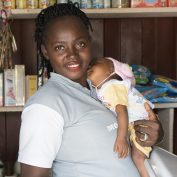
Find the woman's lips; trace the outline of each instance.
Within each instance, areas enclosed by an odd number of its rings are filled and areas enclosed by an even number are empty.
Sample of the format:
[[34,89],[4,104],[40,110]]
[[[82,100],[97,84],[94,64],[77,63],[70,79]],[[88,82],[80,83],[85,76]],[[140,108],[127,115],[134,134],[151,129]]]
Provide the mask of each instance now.
[[80,70],[80,63],[70,63],[66,65],[67,69],[69,69],[71,71],[76,71]]

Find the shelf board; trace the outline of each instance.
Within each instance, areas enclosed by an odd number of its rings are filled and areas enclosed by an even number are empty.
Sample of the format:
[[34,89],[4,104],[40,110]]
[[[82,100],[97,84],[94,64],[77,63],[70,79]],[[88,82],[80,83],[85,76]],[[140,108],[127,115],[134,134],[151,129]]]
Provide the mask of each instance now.
[[22,112],[23,108],[23,106],[2,106],[4,107],[0,107],[0,112]]
[[[90,18],[121,18],[148,17],[177,17],[177,7],[156,7],[152,8],[116,8],[98,9],[82,9],[88,16]],[[42,10],[40,9],[12,9],[12,14],[14,19],[31,19],[36,18],[37,14]]]
[[[22,106],[2,106],[4,107],[0,107],[0,112],[22,112],[24,107]],[[177,103],[155,103],[154,106],[155,104],[155,109],[164,109],[173,108],[177,108]]]
[[177,108],[177,103],[157,103],[153,104],[155,105],[155,110],[156,108],[159,109],[172,108]]

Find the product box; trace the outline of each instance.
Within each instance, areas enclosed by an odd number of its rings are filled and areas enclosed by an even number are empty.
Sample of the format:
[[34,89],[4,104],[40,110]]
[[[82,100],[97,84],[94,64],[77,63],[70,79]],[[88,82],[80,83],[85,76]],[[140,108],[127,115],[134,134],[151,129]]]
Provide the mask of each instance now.
[[15,90],[15,74],[14,69],[4,69],[4,106],[14,106],[16,105]]
[[138,7],[166,7],[168,3],[167,1],[169,0],[131,0],[131,7],[135,8]]
[[3,106],[4,99],[3,92],[3,72],[0,72],[0,106]]
[[16,102],[16,106],[23,106],[25,103],[25,66],[23,65],[15,65],[15,87],[14,91],[15,89]]
[[16,0],[16,9],[25,9],[26,7],[26,0]]
[[177,7],[177,0],[168,0],[168,4],[170,4],[167,6],[172,7]]
[[25,85],[26,89],[25,94],[25,98],[26,100],[31,96],[37,91],[37,75],[26,75],[25,80],[26,84]]
[[130,1],[128,0],[113,0],[111,1],[112,7],[113,8],[126,8],[130,7]]
[[2,0],[0,0],[0,9],[4,8],[3,7],[3,3]]

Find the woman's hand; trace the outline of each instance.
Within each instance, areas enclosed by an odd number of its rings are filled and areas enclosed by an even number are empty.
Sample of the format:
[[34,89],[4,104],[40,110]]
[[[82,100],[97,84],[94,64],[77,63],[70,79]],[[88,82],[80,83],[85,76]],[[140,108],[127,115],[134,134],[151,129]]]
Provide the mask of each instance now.
[[[148,113],[148,119],[150,120],[138,120],[134,122],[134,126],[136,134],[136,139],[139,144],[143,146],[148,146],[146,147],[152,146],[160,142],[163,138],[164,134],[161,123],[159,122],[158,118],[151,108],[148,103],[145,103],[145,108]],[[146,133],[146,138],[145,136]]]

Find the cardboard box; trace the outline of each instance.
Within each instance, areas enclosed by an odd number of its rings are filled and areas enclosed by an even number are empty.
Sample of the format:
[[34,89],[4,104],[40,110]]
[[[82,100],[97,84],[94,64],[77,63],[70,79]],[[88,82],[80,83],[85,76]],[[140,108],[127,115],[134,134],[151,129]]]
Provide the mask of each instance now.
[[25,80],[26,84],[25,88],[26,86],[26,93],[25,98],[26,100],[31,96],[37,91],[37,75],[26,75]]
[[25,66],[23,65],[15,65],[15,90],[16,102],[16,106],[23,106],[25,103]]
[[168,6],[171,7],[177,7],[177,0],[168,0]]
[[167,7],[168,3],[167,1],[169,0],[131,0],[131,7],[135,8],[140,7]]
[[15,91],[14,87],[15,89],[15,74],[14,69],[4,69],[4,106],[15,106],[16,104]]

